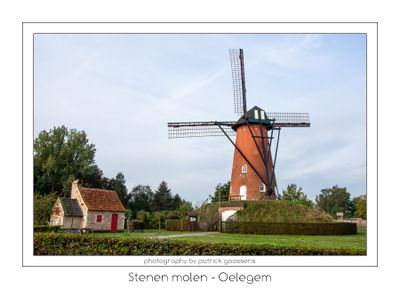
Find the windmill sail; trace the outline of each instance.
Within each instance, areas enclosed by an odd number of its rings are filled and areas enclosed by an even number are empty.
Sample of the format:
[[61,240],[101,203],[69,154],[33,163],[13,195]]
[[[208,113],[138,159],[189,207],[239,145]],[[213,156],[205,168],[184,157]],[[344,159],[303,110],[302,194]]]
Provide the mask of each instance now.
[[235,136],[235,131],[231,129],[235,122],[233,121],[220,122],[212,121],[206,121],[202,122],[168,122],[168,138],[184,138],[195,137],[218,136],[225,136],[225,135],[221,128],[230,136]]
[[274,126],[275,127],[310,127],[310,121],[309,114],[307,113],[295,113],[273,112],[266,112],[267,115],[269,119],[275,119]]
[[[168,122],[168,138],[186,138],[195,137],[218,136],[225,136],[225,135],[221,128],[230,136],[235,136],[236,134],[232,128],[238,123],[235,121],[193,121],[191,122]],[[285,127],[310,127],[310,121],[308,113],[293,113],[271,112],[266,112],[269,119],[274,119],[275,121],[272,126],[276,128]]]
[[243,115],[247,110],[246,97],[246,90],[245,79],[244,64],[243,49],[229,49],[231,65],[233,84],[234,109],[234,112],[239,115]]

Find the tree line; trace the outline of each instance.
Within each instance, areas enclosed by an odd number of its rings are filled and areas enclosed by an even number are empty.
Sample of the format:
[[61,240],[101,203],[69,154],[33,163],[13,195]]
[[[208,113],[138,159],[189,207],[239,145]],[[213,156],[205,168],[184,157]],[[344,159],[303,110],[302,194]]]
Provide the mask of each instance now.
[[65,125],[48,130],[40,132],[34,141],[34,198],[35,224],[45,224],[49,218],[52,208],[57,197],[69,197],[72,181],[79,178],[83,186],[88,187],[112,190],[116,191],[127,212],[127,217],[136,218],[138,212],[157,212],[178,210],[181,206],[187,210],[193,206],[177,194],[173,194],[166,181],[162,181],[154,192],[149,185],[138,185],[128,191],[124,174],[120,172],[113,178],[106,177],[95,161],[96,145],[89,143],[86,132],[73,129],[68,129]]
[[[107,189],[116,191],[127,212],[127,219],[138,218],[143,221],[152,222],[158,219],[173,218],[193,210],[192,204],[182,198],[177,194],[173,194],[166,181],[162,181],[154,192],[149,185],[136,185],[129,192],[126,186],[124,173],[120,172],[113,178],[106,177],[95,161],[96,145],[89,143],[86,132],[61,126],[49,130],[40,132],[34,141],[34,198],[35,224],[45,224],[49,218],[56,198],[61,196],[69,197],[71,184],[74,179],[80,179],[83,186],[95,188]],[[302,189],[295,184],[289,184],[278,196],[279,200],[295,201],[306,206],[314,206],[324,210],[335,217],[337,212],[343,212],[346,217],[357,217],[366,218],[366,196],[362,195],[351,199],[350,194],[345,187],[334,186],[330,188],[324,188],[316,198],[315,203],[309,199]],[[208,196],[213,202],[228,200],[230,187],[230,182],[217,184],[213,195]]]

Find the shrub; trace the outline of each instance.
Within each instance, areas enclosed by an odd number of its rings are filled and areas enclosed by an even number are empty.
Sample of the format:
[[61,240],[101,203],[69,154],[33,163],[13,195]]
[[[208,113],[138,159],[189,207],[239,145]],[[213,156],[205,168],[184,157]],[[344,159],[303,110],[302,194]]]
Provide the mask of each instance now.
[[177,220],[173,219],[175,220],[166,220],[165,223],[165,230],[170,231],[195,231],[198,229],[196,225],[196,223],[189,222],[188,220]]
[[51,215],[54,204],[57,200],[57,196],[54,192],[49,194],[43,195],[36,193],[34,195],[34,225],[47,225]]
[[237,222],[231,221],[229,222],[224,222],[223,227],[223,231],[227,233],[263,234],[272,234],[295,235],[342,235],[357,234],[357,225],[354,223],[283,223],[261,222]]
[[56,225],[35,225],[34,228],[34,232],[58,232],[60,231],[62,226]]
[[233,244],[219,243],[194,242],[163,239],[162,240],[141,238],[134,238],[130,239],[114,237],[96,236],[96,234],[84,235],[61,234],[47,233],[34,233],[34,255],[165,255],[169,256],[174,255],[246,255],[366,255],[365,250],[351,249],[334,249],[312,248],[284,247],[280,246],[264,245]]

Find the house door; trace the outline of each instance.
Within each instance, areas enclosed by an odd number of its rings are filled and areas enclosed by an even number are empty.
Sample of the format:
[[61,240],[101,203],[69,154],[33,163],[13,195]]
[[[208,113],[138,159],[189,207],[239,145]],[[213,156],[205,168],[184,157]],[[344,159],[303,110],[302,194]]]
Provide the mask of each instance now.
[[111,232],[117,232],[118,226],[118,214],[112,214],[111,225]]
[[240,188],[240,200],[246,200],[247,198],[247,187],[244,185],[243,184]]

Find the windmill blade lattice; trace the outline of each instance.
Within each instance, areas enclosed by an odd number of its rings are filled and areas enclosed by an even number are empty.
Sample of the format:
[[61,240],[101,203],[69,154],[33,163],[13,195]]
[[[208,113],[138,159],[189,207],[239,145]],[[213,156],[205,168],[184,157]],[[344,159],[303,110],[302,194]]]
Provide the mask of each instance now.
[[221,129],[222,127],[226,133],[230,136],[235,136],[235,131],[231,129],[231,128],[235,122],[233,121],[218,122],[214,121],[210,121],[206,122],[168,122],[168,138],[172,139],[173,138],[185,138],[196,137],[219,136],[225,136]]
[[234,112],[239,115],[243,115],[246,111],[247,107],[246,100],[246,90],[245,81],[244,64],[243,49],[229,49],[231,65],[233,84],[234,109]]
[[309,114],[307,113],[293,113],[271,112],[266,112],[268,118],[271,119],[275,119],[274,126],[275,127],[310,127],[310,121]]

